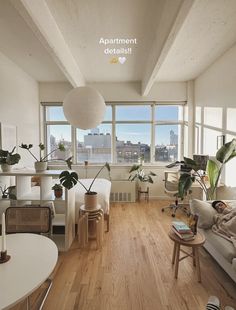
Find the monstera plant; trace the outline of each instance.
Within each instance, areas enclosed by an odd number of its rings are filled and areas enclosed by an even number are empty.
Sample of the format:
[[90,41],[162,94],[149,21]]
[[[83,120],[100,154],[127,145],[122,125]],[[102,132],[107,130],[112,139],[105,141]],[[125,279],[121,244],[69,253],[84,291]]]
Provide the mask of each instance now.
[[206,196],[206,200],[211,200],[215,199],[217,186],[218,186],[222,171],[223,171],[224,165],[236,156],[236,139],[233,139],[232,141],[225,144],[217,151],[216,156],[216,160],[209,159],[207,163],[206,172],[208,177],[209,183],[209,187],[205,182],[204,178],[199,174],[199,167],[197,163],[193,160],[189,158],[184,157],[185,165],[193,169],[191,173],[184,173],[180,175],[179,182],[179,197],[184,198],[184,197],[190,189],[192,185],[195,181],[199,183],[203,190]]
[[84,199],[84,203],[86,208],[88,209],[92,209],[96,208],[97,204],[97,192],[91,190],[94,183],[101,171],[105,168],[106,168],[108,172],[110,178],[110,167],[109,163],[106,162],[99,170],[95,176],[89,184],[90,185],[85,184],[80,180],[78,175],[76,172],[62,171],[59,177],[61,185],[68,189],[68,190],[72,188],[78,183],[83,187],[85,192]]

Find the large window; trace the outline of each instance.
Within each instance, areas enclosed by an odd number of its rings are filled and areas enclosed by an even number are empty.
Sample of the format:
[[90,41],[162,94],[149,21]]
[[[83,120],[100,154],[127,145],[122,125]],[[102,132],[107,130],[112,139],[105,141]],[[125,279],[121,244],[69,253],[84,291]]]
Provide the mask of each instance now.
[[63,142],[67,150],[64,155],[56,152],[53,159],[59,158],[66,159],[71,152],[75,163],[82,163],[86,161],[93,163],[102,163],[107,162],[124,164],[138,162],[139,158],[143,158],[145,163],[156,163],[165,165],[167,162],[171,162],[181,158],[184,150],[183,144],[181,139],[188,125],[183,113],[184,109],[179,105],[160,105],[153,103],[139,104],[120,104],[107,104],[104,120],[97,128],[86,130],[76,129],[70,126],[64,116],[62,106],[59,104],[55,105],[43,104],[44,112],[44,123],[45,143],[49,152],[58,146],[58,142]]
[[111,162],[111,146],[112,140],[111,142],[112,136],[111,134],[112,130],[112,126],[109,124],[102,124],[96,128],[89,130],[83,130],[77,129],[76,133],[77,139],[77,162],[85,161],[94,162],[98,163]]
[[165,105],[161,106],[156,106],[155,109],[155,161],[160,163],[163,162],[172,162],[180,159],[183,152],[181,137],[182,136],[181,132],[183,131],[183,110],[181,106],[172,106]]

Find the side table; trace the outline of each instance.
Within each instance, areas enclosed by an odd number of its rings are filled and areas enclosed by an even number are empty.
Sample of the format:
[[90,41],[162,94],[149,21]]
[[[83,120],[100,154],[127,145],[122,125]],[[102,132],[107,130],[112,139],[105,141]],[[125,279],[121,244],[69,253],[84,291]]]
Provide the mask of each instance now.
[[[173,231],[169,231],[168,235],[170,239],[174,242],[174,246],[172,258],[172,264],[175,265],[175,279],[176,277],[177,279],[178,275],[179,262],[184,259],[188,257],[192,257],[193,261],[193,265],[196,266],[198,282],[201,282],[200,264],[198,248],[203,245],[205,241],[205,236],[198,232],[195,236],[195,239],[190,241],[185,241],[179,238]],[[193,249],[191,253],[186,252],[185,250],[181,249],[181,246],[189,247]],[[186,255],[180,258],[180,252],[182,252]]]
[[[97,248],[101,247],[103,242],[104,222],[104,213],[101,207],[101,205],[96,205],[98,206],[94,209],[86,209],[84,205],[80,206],[80,213],[78,226],[79,242],[80,246],[83,247],[88,243],[88,239],[96,238]],[[91,235],[92,227],[95,231],[95,235]]]

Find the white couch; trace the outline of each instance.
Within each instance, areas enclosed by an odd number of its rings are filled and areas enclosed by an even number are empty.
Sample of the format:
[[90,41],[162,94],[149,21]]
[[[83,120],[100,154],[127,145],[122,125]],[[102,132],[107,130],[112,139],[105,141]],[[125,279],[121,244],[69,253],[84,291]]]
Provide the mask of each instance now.
[[[232,243],[224,238],[212,232],[211,228],[213,224],[213,217],[216,212],[214,208],[212,207],[211,202],[198,200],[197,199],[193,199],[190,204],[191,212],[194,214],[198,214],[199,218],[198,223],[198,227],[204,234],[206,238],[206,243],[205,241],[204,247],[213,257],[236,283],[236,250]],[[236,207],[236,201],[226,201],[228,205],[232,207]]]

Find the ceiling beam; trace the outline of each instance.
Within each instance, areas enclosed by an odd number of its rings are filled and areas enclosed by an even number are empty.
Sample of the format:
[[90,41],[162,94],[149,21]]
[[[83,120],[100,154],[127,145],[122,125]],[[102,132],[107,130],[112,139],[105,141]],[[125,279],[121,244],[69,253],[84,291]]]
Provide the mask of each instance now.
[[142,96],[147,96],[156,80],[159,70],[165,59],[169,51],[181,28],[195,0],[186,0],[173,2],[167,0],[162,16],[160,20],[154,43],[147,62],[146,69],[142,82]]
[[37,37],[48,51],[52,57],[73,87],[84,86],[85,84],[85,80],[81,72],[79,67],[74,58],[63,36],[57,25],[45,0],[11,0],[11,2],[28,24],[31,28]]

